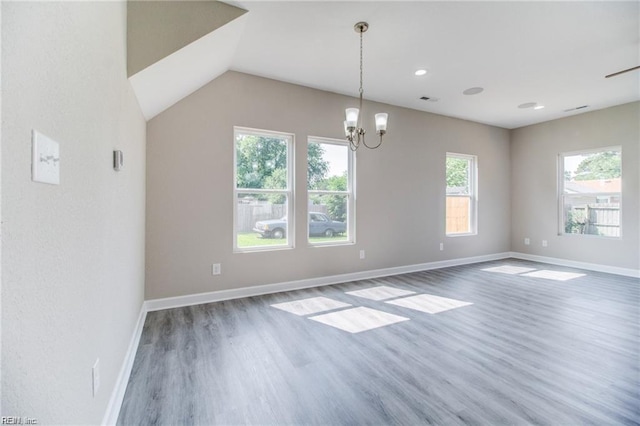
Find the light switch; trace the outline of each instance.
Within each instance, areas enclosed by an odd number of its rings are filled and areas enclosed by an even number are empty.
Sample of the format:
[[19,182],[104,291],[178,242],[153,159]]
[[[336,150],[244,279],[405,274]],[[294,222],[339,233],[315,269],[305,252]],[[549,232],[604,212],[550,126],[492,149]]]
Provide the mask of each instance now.
[[59,144],[46,136],[34,130],[32,133],[32,181],[58,185],[60,181],[60,161]]

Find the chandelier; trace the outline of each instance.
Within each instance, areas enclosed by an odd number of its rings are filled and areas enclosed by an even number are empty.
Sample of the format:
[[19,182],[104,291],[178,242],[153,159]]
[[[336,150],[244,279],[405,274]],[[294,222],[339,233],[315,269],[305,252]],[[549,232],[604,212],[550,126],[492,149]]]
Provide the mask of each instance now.
[[365,131],[361,126],[359,113],[362,109],[363,97],[363,33],[367,31],[369,27],[368,22],[359,22],[354,25],[354,29],[360,36],[360,77],[359,100],[359,108],[346,108],[346,119],[344,123],[346,138],[349,142],[350,148],[354,151],[358,149],[361,144],[370,149],[377,149],[382,143],[382,136],[386,133],[388,113],[379,113],[375,114],[376,133],[380,138],[378,144],[370,147],[365,141]]

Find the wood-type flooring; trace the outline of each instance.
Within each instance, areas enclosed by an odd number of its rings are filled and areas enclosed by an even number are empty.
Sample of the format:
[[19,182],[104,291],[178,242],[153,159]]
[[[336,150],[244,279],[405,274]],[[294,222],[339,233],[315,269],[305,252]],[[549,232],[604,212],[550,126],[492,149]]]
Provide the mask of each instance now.
[[[526,425],[597,425],[640,424],[640,283],[638,279],[512,259],[454,267],[148,313],[118,421],[119,425],[348,425],[414,425],[429,424]],[[430,305],[443,302],[441,310]],[[368,293],[359,291],[384,286]],[[379,319],[391,322],[380,327]],[[400,299],[421,296],[404,302]]]

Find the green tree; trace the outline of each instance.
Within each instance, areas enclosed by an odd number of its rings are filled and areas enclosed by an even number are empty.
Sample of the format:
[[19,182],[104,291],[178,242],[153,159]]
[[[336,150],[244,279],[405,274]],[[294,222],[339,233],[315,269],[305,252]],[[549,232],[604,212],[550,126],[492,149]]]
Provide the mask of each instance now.
[[[347,208],[346,197],[341,195],[329,195],[326,200],[328,215],[334,220],[346,222],[347,218]],[[327,179],[326,180],[326,189],[333,191],[347,191],[347,174],[346,172],[341,176],[333,176]]]
[[[243,135],[238,138],[236,142],[237,182],[238,188],[253,188],[286,189],[287,156],[287,149],[286,142],[281,139],[275,138],[262,137],[251,135]],[[278,173],[284,173],[284,180],[267,182],[267,178],[275,173],[278,169],[283,171]],[[269,188],[267,184],[277,185]]]
[[311,188],[315,189],[320,182],[324,180],[329,170],[329,162],[323,159],[324,149],[320,143],[310,143],[308,146],[308,188]]
[[446,160],[446,179],[447,187],[451,188],[460,187],[466,187],[468,184],[469,162],[465,159],[452,157],[448,157]]
[[575,175],[574,179],[577,181],[605,179],[617,178],[621,177],[621,156],[619,151],[608,151],[590,155],[579,163],[575,171]]
[[[241,135],[236,140],[237,188],[276,189],[286,189],[287,177],[287,144],[283,139],[251,135]],[[325,177],[329,167],[328,162],[323,159],[324,149],[318,144],[310,144],[308,157],[309,165],[309,182],[319,182]],[[284,197],[274,196],[279,200],[283,203]]]
[[[286,169],[275,169],[273,173],[265,178],[265,188],[286,188]],[[273,204],[284,204],[286,201],[286,196],[282,194],[269,194],[266,198]]]
[[[345,222],[347,219],[347,212],[346,195],[334,195],[322,194],[320,195],[313,195],[311,198],[312,203],[318,205],[326,205],[328,214],[331,219]],[[342,176],[332,176],[319,181],[316,186],[316,189],[330,191],[347,191],[347,173],[346,170]]]
[[347,173],[346,171],[340,176],[335,175],[318,181],[314,189],[332,191],[347,191]]

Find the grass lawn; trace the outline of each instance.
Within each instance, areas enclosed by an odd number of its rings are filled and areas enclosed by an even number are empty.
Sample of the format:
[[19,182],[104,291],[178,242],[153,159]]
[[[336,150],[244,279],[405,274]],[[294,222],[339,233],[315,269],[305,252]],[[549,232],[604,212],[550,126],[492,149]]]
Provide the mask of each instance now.
[[[238,233],[237,242],[239,248],[271,246],[283,246],[287,244],[286,238],[284,239],[263,238],[258,234],[254,232],[247,232],[243,233]],[[310,237],[310,243],[340,242],[347,241],[347,235],[338,235],[333,237]]]

